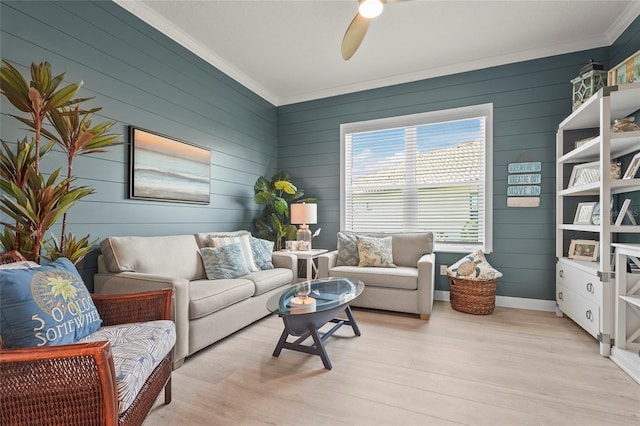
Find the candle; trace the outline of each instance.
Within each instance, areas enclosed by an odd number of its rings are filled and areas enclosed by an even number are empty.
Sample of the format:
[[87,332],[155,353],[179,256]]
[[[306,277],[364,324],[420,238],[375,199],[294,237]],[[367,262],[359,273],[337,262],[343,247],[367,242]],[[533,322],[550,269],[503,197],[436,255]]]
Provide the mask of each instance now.
[[291,314],[300,314],[314,312],[316,311],[316,300],[311,297],[292,297],[290,304],[290,310]]

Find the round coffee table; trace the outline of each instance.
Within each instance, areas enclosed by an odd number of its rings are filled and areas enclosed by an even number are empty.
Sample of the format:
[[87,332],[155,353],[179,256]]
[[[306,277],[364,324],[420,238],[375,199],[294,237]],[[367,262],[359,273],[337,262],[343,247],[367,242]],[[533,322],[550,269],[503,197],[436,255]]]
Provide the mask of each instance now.
[[[283,320],[285,328],[273,353],[273,357],[278,357],[283,348],[320,356],[326,369],[331,369],[332,365],[325,349],[324,342],[343,325],[351,326],[356,336],[361,336],[360,331],[350,309],[349,302],[361,294],[365,286],[361,281],[344,278],[325,278],[307,281],[294,285],[271,297],[267,303],[267,308],[270,312],[278,314]],[[329,322],[336,323],[331,329],[321,335],[319,329]],[[310,336],[314,343],[308,346],[302,344]],[[286,342],[290,335],[300,337],[292,342]],[[348,319],[335,317],[344,311]],[[304,296],[305,288],[309,292],[307,297]]]

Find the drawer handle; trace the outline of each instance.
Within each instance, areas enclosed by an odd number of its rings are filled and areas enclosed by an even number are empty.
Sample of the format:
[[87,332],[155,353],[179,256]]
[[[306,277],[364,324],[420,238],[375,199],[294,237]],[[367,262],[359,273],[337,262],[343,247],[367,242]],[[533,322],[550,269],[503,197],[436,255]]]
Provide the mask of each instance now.
[[564,272],[561,268],[561,270],[559,270],[559,274],[560,278],[564,278]]
[[593,320],[593,319],[592,311],[591,310],[587,310],[586,313],[586,318],[591,321]]
[[594,287],[592,283],[590,281],[588,284],[587,282],[586,288],[587,286],[587,291],[590,293],[594,293]]
[[558,294],[558,298],[559,300],[563,300],[563,292],[559,292]]

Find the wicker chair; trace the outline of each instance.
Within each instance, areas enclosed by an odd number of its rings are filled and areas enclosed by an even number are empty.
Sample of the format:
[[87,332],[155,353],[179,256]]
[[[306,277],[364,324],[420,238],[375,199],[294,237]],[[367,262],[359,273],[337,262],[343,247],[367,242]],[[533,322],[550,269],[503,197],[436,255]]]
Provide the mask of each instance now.
[[[0,349],[0,425],[141,425],[164,387],[165,392],[164,399],[165,405],[171,402],[171,353],[156,367],[129,408],[119,416],[115,373],[110,343],[106,341],[19,349]],[[121,295],[91,295],[105,326],[110,325],[166,319],[171,319],[171,289],[150,292]]]

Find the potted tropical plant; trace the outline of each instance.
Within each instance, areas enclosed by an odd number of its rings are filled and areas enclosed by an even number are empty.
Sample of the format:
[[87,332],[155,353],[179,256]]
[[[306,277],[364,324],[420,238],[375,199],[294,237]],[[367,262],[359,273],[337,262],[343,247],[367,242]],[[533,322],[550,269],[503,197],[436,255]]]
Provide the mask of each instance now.
[[284,171],[280,171],[270,178],[262,176],[258,178],[254,186],[255,195],[253,200],[260,205],[264,205],[264,209],[261,216],[255,222],[258,236],[267,240],[274,241],[276,250],[280,250],[286,240],[291,240],[296,238],[296,227],[290,223],[289,204],[293,201],[311,203],[317,203],[316,198],[309,198],[301,199],[304,195],[304,191],[297,188],[291,181],[290,175]]
[[[6,227],[0,238],[0,243],[5,250],[17,250],[30,260],[40,262],[41,250],[45,248],[47,260],[53,260],[59,257],[67,257],[74,263],[78,262],[88,253],[95,242],[89,242],[89,235],[79,239],[72,233],[66,234],[66,217],[68,210],[83,198],[93,193],[93,189],[85,186],[74,186],[72,173],[73,161],[77,155],[101,152],[107,147],[117,144],[120,135],[107,133],[116,122],[108,122],[92,126],[90,117],[101,108],[82,110],[78,105],[90,98],[74,98],[82,83],[71,84],[61,87],[65,73],[53,77],[50,63],[31,64],[31,78],[29,82],[8,62],[3,59],[0,71],[0,82],[1,94],[20,111],[26,113],[28,117],[12,116],[34,131],[31,140],[25,138],[16,144],[16,152],[3,140],[0,155],[0,188],[4,192],[0,208],[14,222],[0,222]],[[62,177],[62,168],[56,169],[46,178],[40,171],[40,160],[57,144],[67,155],[67,177]],[[47,236],[47,231],[62,218],[62,230],[60,240],[51,235]],[[53,131],[44,128],[45,124],[50,124]],[[47,142],[42,144],[43,136]]]

